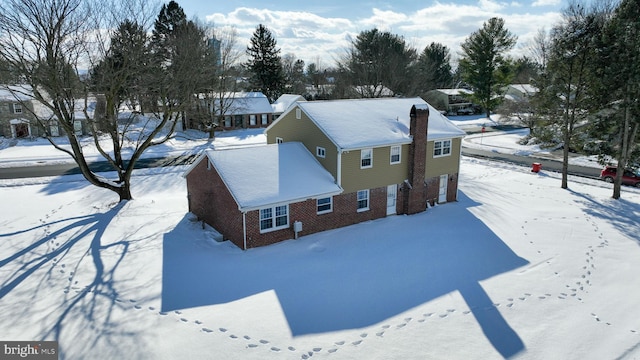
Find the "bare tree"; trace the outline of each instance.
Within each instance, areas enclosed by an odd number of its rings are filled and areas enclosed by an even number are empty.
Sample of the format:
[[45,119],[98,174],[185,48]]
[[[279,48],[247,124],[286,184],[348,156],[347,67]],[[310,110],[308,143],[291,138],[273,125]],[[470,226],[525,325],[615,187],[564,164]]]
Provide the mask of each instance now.
[[205,126],[209,133],[209,139],[215,138],[215,129],[225,120],[225,116],[228,116],[240,107],[243,106],[240,102],[234,101],[235,94],[239,89],[239,85],[237,80],[238,74],[239,61],[242,55],[242,51],[238,48],[237,39],[237,32],[236,28],[232,27],[217,29],[209,27],[208,35],[210,50],[212,50],[212,74],[204,92],[202,92],[203,109],[200,109],[205,112]]
[[[113,79],[100,89],[93,86],[91,76],[82,75],[81,69],[93,68],[101,62],[115,60],[111,41],[119,24],[128,19],[136,26],[141,26],[148,31],[152,12],[157,10],[143,0],[116,1],[67,0],[5,0],[0,5],[0,58],[19,74],[23,85],[11,88],[17,96],[26,96],[48,109],[51,115],[33,114],[43,126],[51,118],[55,119],[64,131],[71,149],[62,148],[47,132],[47,138],[55,148],[70,155],[78,165],[82,174],[91,184],[117,192],[120,201],[131,199],[130,178],[136,162],[147,148],[166,142],[172,135],[177,122],[176,116],[189,105],[200,70],[193,70],[193,58],[200,55],[198,49],[177,46],[180,44],[200,44],[197,28],[187,23],[177,31],[172,43],[175,57],[161,64],[145,63],[132,66],[131,61],[143,61],[139,54],[125,52],[120,65],[111,67]],[[143,117],[141,124],[133,125],[138,119],[130,111],[124,119],[120,108],[124,100],[119,94],[130,89],[124,80],[142,69],[148,69],[140,78],[139,95],[148,99],[158,110],[154,118]],[[84,155],[80,135],[76,135],[74,124],[84,117],[98,151],[112,167],[116,174],[116,178],[109,178],[91,171]],[[104,114],[93,114],[97,97],[107,97]],[[130,155],[124,153],[124,148],[132,148]]]

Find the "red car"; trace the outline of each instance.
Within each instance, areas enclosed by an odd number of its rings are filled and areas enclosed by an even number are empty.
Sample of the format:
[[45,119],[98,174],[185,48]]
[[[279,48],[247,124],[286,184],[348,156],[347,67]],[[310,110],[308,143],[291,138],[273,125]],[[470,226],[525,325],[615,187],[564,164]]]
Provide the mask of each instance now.
[[[638,187],[640,187],[640,175],[637,174],[629,170],[625,170],[623,174],[622,181],[623,184]],[[615,166],[606,166],[601,172],[600,178],[606,182],[613,183],[616,175],[617,169]]]

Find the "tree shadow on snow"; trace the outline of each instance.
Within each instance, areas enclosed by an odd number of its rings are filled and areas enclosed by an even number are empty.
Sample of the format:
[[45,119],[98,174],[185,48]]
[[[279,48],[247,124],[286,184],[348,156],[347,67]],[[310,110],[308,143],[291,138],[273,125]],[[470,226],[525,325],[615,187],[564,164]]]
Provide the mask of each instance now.
[[569,191],[579,199],[575,201],[582,203],[587,214],[604,220],[616,228],[620,232],[640,245],[640,240],[638,236],[640,233],[640,223],[638,220],[640,217],[640,204],[621,198],[616,200],[612,198],[602,201],[594,198],[587,194],[577,192],[573,190]]
[[192,226],[186,218],[171,232],[165,235],[163,247],[163,276],[162,305],[163,311],[232,302],[270,290],[275,291],[292,333],[297,336],[370,326],[456,290],[462,295],[489,341],[505,359],[524,350],[524,343],[502,316],[480,284],[484,280],[528,264],[526,260],[519,257],[467,208],[479,205],[460,192],[459,202],[437,207],[416,215],[391,217],[312,235],[266,247],[242,251],[228,244],[212,246],[203,241],[184,239],[185,227]]
[[[0,270],[6,275],[0,284],[0,300],[7,298],[30,299],[32,303],[25,303],[21,313],[1,314],[3,323],[10,323],[19,319],[23,321],[33,316],[31,308],[41,300],[51,304],[45,316],[37,319],[41,332],[37,335],[38,339],[60,341],[59,359],[87,357],[98,342],[106,342],[111,353],[100,353],[101,358],[124,358],[127,354],[123,352],[123,342],[135,339],[130,332],[121,328],[121,324],[113,319],[113,312],[124,307],[119,302],[114,274],[127,254],[130,246],[134,241],[123,239],[106,243],[103,239],[109,225],[127,202],[121,202],[105,212],[48,222],[42,221],[41,225],[11,233],[0,233],[0,240],[17,236],[34,237],[35,241],[10,255],[0,259]],[[67,278],[67,286],[56,289],[61,277]],[[90,262],[93,266],[86,267],[83,262]],[[103,252],[110,255],[103,260]],[[56,300],[44,299],[53,296]],[[21,286],[27,280],[29,285]],[[30,286],[36,281],[38,286]],[[135,344],[138,348],[144,344]]]

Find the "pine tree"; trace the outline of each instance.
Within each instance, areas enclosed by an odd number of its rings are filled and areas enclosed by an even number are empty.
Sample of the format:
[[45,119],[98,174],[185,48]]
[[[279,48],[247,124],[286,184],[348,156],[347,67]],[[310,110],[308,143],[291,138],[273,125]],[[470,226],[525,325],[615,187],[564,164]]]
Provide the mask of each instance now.
[[504,87],[510,83],[512,74],[510,61],[503,55],[515,46],[517,37],[505,28],[503,19],[494,17],[485,22],[482,28],[470,35],[462,44],[463,56],[459,64],[462,71],[463,80],[473,87],[474,93],[471,98],[485,109],[487,118],[500,102]]
[[420,92],[424,93],[431,90],[441,88],[451,88],[453,81],[452,68],[450,63],[451,57],[449,48],[442,44],[433,42],[423,50],[418,59],[418,75],[420,79],[420,83],[418,86]]
[[[591,135],[599,139],[604,146],[600,146],[601,156],[611,157],[617,160],[618,169],[632,168],[637,167],[640,160],[640,150],[638,146],[640,139],[640,70],[638,64],[640,57],[640,4],[635,0],[623,0],[605,25],[602,36],[596,39],[594,47],[599,55],[592,60],[593,70],[589,71],[590,93],[593,105],[591,111],[596,113],[596,120],[591,128]],[[619,199],[621,194],[622,171],[617,171],[612,198]]]
[[249,58],[245,65],[246,69],[250,74],[249,85],[252,90],[261,91],[273,103],[284,91],[285,82],[281,58],[279,54],[281,50],[276,47],[276,41],[272,34],[264,25],[259,24],[250,40],[250,44],[247,48],[246,53]]

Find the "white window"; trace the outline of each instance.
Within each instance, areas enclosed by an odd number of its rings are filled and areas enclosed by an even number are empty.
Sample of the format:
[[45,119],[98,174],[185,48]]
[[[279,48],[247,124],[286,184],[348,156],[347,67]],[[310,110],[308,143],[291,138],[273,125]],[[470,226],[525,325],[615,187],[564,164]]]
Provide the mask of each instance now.
[[276,137],[276,143],[278,144],[283,143],[283,138],[279,137]]
[[401,146],[392,146],[390,150],[390,164],[397,164],[401,162]]
[[13,106],[13,112],[16,114],[21,114],[23,112],[22,105],[18,103],[14,103]]
[[434,146],[434,151],[433,156],[436,157],[449,156],[451,153],[451,140],[442,140],[440,141],[435,141]]
[[288,209],[288,205],[283,205],[264,209],[260,209],[260,232],[266,232],[281,229],[287,228],[289,224]]
[[358,212],[369,210],[369,191],[368,189],[366,190],[361,190],[357,192],[357,206]]
[[325,148],[321,147],[316,147],[316,155],[321,158],[325,158],[326,154]]
[[224,127],[231,127],[232,125],[232,120],[231,116],[228,115],[224,117]]
[[268,115],[266,114],[261,114],[261,124],[263,125],[267,125],[268,123]]
[[328,198],[323,198],[317,199],[317,213],[320,214],[328,213],[332,211],[332,197],[326,197]]
[[256,116],[257,115],[253,114],[249,116],[250,120],[250,124],[251,126],[255,126],[257,124],[256,121]]
[[296,108],[296,119],[301,119],[301,110],[300,108]]
[[362,149],[361,152],[361,168],[371,168],[372,166],[372,160],[373,150],[371,149]]

